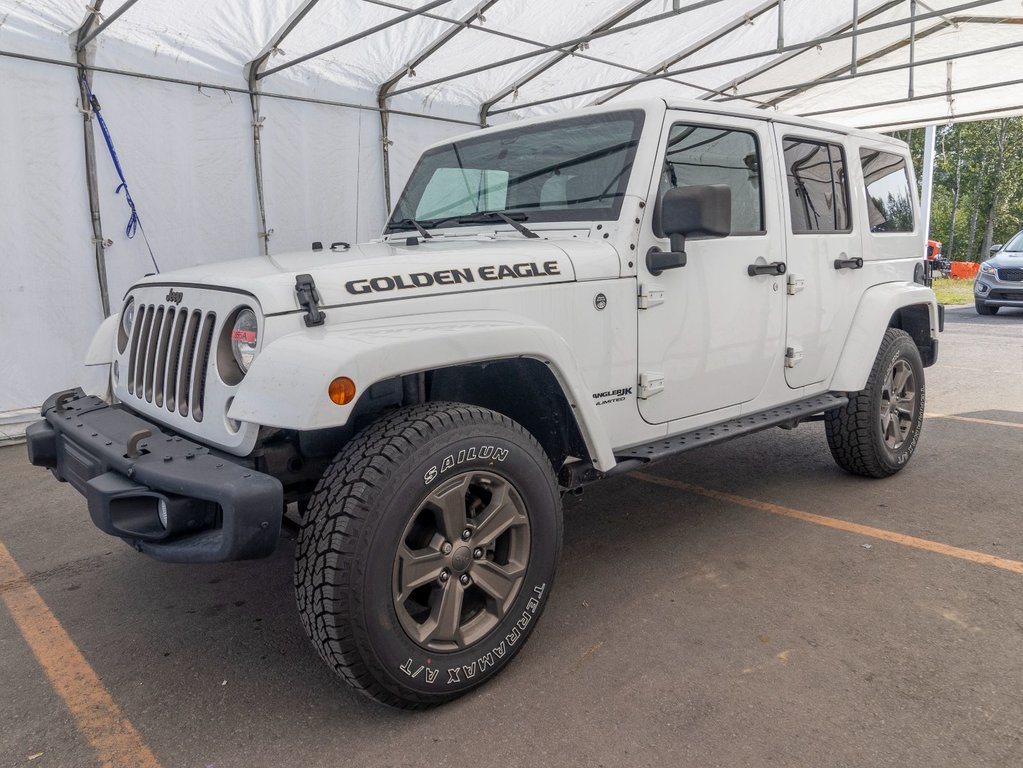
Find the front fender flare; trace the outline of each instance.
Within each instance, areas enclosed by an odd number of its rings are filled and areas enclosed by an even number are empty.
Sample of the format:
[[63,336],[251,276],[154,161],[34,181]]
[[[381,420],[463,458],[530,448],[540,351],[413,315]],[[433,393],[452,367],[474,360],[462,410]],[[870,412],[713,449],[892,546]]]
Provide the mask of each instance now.
[[935,295],[930,288],[911,282],[899,282],[875,285],[864,292],[856,312],[830,387],[832,391],[855,392],[865,388],[876,354],[893,315],[901,308],[920,305],[928,305],[932,339],[938,336],[938,310]]
[[457,365],[523,357],[536,359],[549,366],[568,400],[595,467],[604,472],[615,465],[611,445],[568,344],[559,334],[526,318],[504,313],[494,313],[469,319],[452,319],[451,314],[436,314],[377,321],[366,321],[296,332],[277,338],[260,352],[242,382],[229,411],[230,418],[285,429],[310,430],[345,425],[356,403],[338,406],[328,399],[328,386],[335,377],[346,376],[354,381],[359,394],[378,382],[398,376]]

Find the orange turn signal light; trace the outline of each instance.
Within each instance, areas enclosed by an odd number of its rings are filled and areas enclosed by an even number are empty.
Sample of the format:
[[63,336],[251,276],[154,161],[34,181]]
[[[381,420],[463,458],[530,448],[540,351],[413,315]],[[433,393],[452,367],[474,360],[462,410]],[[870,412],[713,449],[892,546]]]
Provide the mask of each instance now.
[[350,403],[355,399],[356,389],[354,382],[350,379],[346,377],[339,377],[331,381],[328,390],[330,400],[334,403],[340,406],[346,405]]

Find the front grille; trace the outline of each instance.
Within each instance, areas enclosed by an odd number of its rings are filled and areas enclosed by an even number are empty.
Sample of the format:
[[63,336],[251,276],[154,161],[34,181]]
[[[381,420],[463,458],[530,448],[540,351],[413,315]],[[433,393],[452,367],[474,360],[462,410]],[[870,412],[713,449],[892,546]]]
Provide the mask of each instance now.
[[205,402],[206,372],[213,344],[215,313],[169,305],[142,304],[138,308],[128,353],[127,392],[136,398],[201,423]]
[[1023,301],[1023,291],[991,291],[985,298],[993,300],[1008,301]]
[[1008,269],[1002,269],[998,270],[998,276],[1001,281],[1023,281],[1023,268],[1010,268]]

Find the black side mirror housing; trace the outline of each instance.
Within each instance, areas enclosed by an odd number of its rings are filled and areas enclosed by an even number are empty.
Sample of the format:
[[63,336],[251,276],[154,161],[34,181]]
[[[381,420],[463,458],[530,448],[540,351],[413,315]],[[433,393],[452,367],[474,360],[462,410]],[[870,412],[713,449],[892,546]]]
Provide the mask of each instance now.
[[991,246],[990,247],[989,251],[992,255],[993,254],[1001,250],[1003,246],[1003,244],[996,244]]
[[655,247],[649,250],[646,257],[647,269],[654,275],[659,275],[662,270],[686,266],[685,242],[687,237],[724,237],[731,233],[731,190],[726,184],[679,187],[667,190],[658,202],[654,214],[654,233],[661,237],[669,237],[671,251],[665,252]]

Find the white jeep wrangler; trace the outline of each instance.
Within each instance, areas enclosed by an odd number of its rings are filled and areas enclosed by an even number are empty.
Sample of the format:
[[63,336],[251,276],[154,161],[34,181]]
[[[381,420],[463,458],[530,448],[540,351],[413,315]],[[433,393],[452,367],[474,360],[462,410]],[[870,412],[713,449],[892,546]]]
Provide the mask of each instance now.
[[422,155],[380,239],[364,244],[237,261],[147,277],[128,291],[122,311],[102,324],[86,362],[110,367],[110,391],[102,398],[76,389],[51,396],[28,434],[29,458],[85,494],[94,524],[155,558],[179,563],[264,557],[275,549],[287,504],[301,516],[294,577],[302,621],[321,655],[349,684],[387,705],[415,708],[450,700],[496,675],[525,643],[550,595],[562,539],[561,494],[702,445],[766,428],[822,418],[834,460],[851,473],[880,478],[904,468],[918,443],[924,410],[924,368],[936,362],[941,312],[923,278],[917,207],[908,148],[884,136],[717,104],[650,101],[489,129],[432,147]]

